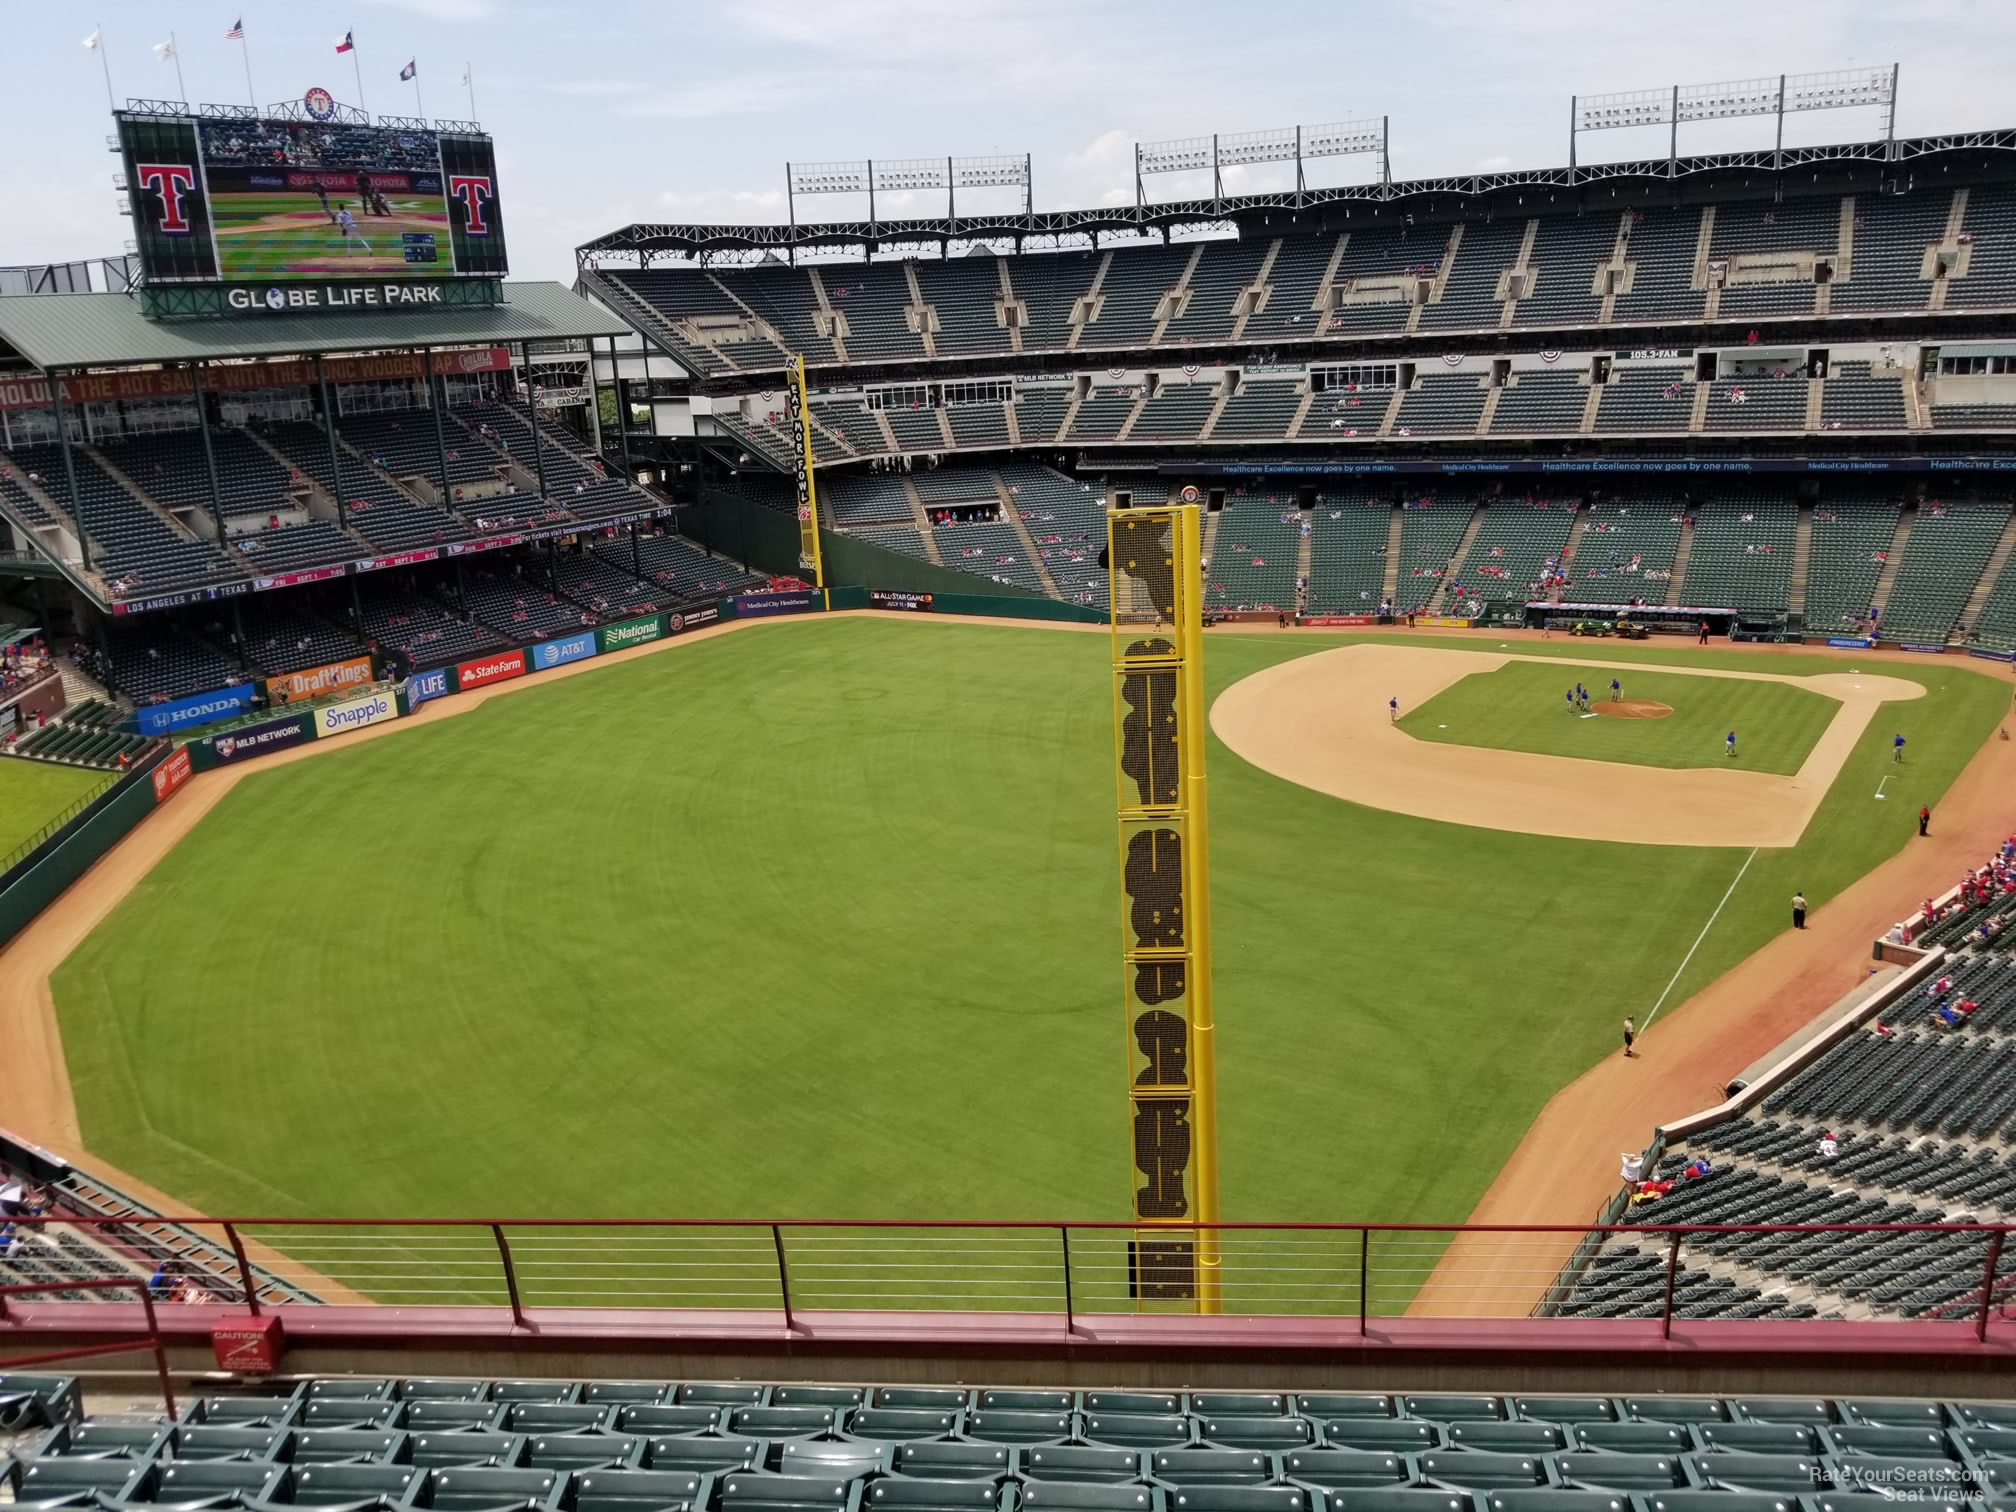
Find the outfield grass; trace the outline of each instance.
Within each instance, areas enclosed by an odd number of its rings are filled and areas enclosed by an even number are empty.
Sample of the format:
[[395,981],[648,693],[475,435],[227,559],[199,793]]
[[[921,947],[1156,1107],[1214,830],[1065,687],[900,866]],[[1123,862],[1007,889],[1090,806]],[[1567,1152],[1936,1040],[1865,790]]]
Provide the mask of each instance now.
[[65,766],[24,758],[0,759],[0,863],[5,863],[17,849],[33,840],[37,834],[112,780],[104,771]]
[[[1400,729],[1420,740],[1669,768],[1727,766],[1785,775],[1795,774],[1841,706],[1832,698],[1782,683],[1625,671],[1587,666],[1513,662],[1492,671],[1469,675],[1401,718]],[[1625,719],[1579,712],[1564,695],[1578,680],[1588,692],[1593,710],[1609,700],[1611,680],[1618,680],[1622,698],[1664,703],[1673,713],[1658,719]],[[1737,732],[1737,759],[1726,757],[1725,734]]]
[[[1129,1187],[1106,639],[1040,630],[851,619],[758,627],[526,690],[454,719],[247,777],[59,969],[55,989],[86,1139],[94,1152],[211,1212],[360,1215],[1124,1218]],[[1638,847],[1461,828],[1358,807],[1268,776],[1212,744],[1213,886],[1225,1217],[1461,1222],[1550,1094],[1612,1048],[1617,1018],[1654,1002],[1745,860],[1745,851]],[[1675,1003],[1777,932],[1796,885],[1817,907],[1898,847],[2005,711],[2006,689],[1961,662],[1883,666],[1930,695],[1897,708],[1913,759],[1899,772],[1870,736],[1793,850],[1760,853],[1674,990]],[[1211,687],[1353,637],[1238,635],[1209,642]],[[1758,667],[1752,656],[1650,646],[1687,665]],[[1844,671],[1853,659],[1785,658],[1774,671]],[[1563,971],[1601,961],[1601,991]]]

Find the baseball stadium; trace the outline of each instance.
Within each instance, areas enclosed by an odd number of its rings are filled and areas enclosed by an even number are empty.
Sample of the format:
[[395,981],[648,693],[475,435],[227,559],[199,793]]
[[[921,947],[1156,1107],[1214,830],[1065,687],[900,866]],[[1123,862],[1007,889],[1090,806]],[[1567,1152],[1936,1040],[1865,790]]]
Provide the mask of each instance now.
[[[1027,156],[794,163],[779,224],[628,223],[579,246],[572,285],[511,279],[494,145],[479,121],[372,116],[321,91],[265,108],[129,99],[111,136],[136,240],[130,258],[8,271],[0,318],[0,1493],[22,1504],[641,1512],[1830,1512],[1881,1496],[1988,1512],[2016,1479],[2016,970],[2001,935],[2016,913],[2016,130],[1901,137],[1890,67],[1575,101],[1576,132],[1670,124],[1668,156],[1417,181],[1391,177],[1385,119],[1136,146],[1133,203],[1038,210]],[[1775,149],[1682,156],[1683,121],[1777,115]],[[1868,140],[1785,147],[1787,111],[1880,112]],[[1225,194],[1221,166],[1292,164],[1293,190]],[[1372,160],[1370,183],[1309,188],[1305,157]],[[1209,171],[1209,197],[1157,200],[1152,179]],[[877,217],[895,192],[941,195],[943,215]],[[823,195],[867,199],[865,218],[806,219]]]

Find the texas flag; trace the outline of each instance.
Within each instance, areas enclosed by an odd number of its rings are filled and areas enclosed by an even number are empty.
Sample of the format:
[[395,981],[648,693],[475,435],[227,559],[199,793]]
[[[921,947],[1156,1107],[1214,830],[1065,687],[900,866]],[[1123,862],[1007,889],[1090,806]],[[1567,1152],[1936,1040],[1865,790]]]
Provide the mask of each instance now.
[[352,33],[347,30],[344,37],[336,46],[336,52],[340,54],[349,52],[354,49],[354,42]]

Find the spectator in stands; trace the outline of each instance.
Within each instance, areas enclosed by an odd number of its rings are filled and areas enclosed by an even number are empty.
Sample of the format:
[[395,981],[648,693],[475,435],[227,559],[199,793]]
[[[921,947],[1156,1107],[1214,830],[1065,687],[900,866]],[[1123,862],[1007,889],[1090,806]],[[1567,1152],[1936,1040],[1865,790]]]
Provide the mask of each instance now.
[[1831,1130],[1825,1130],[1822,1135],[1818,1145],[1818,1154],[1824,1160],[1832,1160],[1838,1157],[1839,1151],[1839,1145],[1835,1135]]
[[1643,1164],[1641,1155],[1633,1152],[1624,1152],[1621,1157],[1620,1177],[1625,1183],[1634,1185],[1642,1180]]

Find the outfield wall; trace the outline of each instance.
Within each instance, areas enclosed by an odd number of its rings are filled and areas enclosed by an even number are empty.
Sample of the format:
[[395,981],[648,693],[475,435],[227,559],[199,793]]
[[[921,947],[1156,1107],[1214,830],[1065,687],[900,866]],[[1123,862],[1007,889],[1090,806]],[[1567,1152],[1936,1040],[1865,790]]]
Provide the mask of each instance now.
[[186,753],[161,750],[144,759],[0,879],[0,946],[13,939],[36,915],[181,786],[192,769]]

